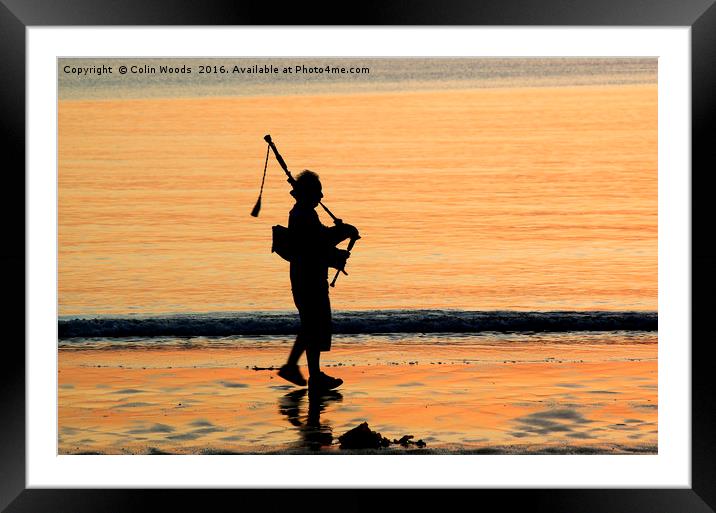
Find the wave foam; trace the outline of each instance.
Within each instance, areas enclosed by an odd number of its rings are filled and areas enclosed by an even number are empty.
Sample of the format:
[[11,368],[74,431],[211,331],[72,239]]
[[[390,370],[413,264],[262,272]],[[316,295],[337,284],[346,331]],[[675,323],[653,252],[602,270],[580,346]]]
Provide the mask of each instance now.
[[[337,334],[417,333],[544,332],[597,331],[658,331],[658,314],[654,312],[568,311],[545,312],[421,310],[378,310],[374,311],[341,311],[333,313],[333,331]],[[243,312],[239,313],[187,314],[155,316],[61,318],[58,322],[58,338],[93,337],[223,336],[240,335],[289,335],[297,332],[299,325],[298,314],[285,312]]]

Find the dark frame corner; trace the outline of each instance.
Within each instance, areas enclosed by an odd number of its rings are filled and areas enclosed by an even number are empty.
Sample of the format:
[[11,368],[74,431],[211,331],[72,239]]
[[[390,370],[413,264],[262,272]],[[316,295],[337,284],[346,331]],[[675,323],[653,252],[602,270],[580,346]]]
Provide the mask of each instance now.
[[13,294],[5,309],[10,334],[5,341],[8,354],[0,388],[3,436],[0,440],[0,512],[53,511],[57,512],[163,510],[234,509],[256,499],[274,511],[320,500],[340,510],[359,511],[372,510],[393,498],[399,499],[402,507],[455,504],[464,500],[495,500],[501,511],[604,512],[666,512],[713,513],[716,509],[716,423],[712,414],[716,409],[716,395],[713,391],[711,361],[708,357],[708,325],[716,282],[716,252],[710,245],[711,220],[709,199],[716,161],[716,0],[601,0],[507,0],[487,2],[418,0],[409,4],[401,2],[367,2],[348,20],[331,8],[303,11],[307,4],[294,4],[278,12],[270,3],[238,3],[213,0],[202,2],[159,0],[112,2],[105,0],[0,0],[0,96],[3,155],[15,165],[5,167],[4,184],[12,192],[11,201],[2,202],[3,219],[11,220],[25,210],[25,90],[26,27],[35,26],[92,25],[269,25],[295,24],[326,25],[534,25],[691,26],[692,48],[692,489],[487,490],[410,490],[171,490],[48,490],[26,489],[25,436],[25,349],[17,340],[25,340],[25,326],[15,319],[25,318],[25,274],[13,270],[25,267],[25,222],[6,222],[5,236],[9,242],[0,258]]

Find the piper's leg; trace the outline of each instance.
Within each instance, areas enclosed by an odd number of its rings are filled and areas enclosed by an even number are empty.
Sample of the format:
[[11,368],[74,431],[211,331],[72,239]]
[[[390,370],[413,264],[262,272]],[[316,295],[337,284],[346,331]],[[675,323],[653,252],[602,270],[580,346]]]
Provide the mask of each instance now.
[[306,353],[307,357],[309,372],[309,376],[316,376],[320,375],[320,350],[314,349],[307,349]]
[[304,386],[307,384],[306,380],[301,373],[297,364],[301,355],[305,349],[305,345],[303,342],[304,337],[299,334],[290,353],[286,364],[280,368],[277,374],[284,379],[298,386]]
[[287,362],[288,365],[297,365],[299,360],[306,348],[302,335],[298,335],[290,352]]

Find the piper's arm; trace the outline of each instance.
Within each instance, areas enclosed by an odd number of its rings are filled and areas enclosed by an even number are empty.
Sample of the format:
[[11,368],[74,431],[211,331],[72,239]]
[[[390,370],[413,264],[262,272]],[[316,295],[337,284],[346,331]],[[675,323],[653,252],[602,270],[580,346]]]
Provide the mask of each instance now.
[[346,223],[342,223],[334,226],[325,228],[326,236],[329,243],[334,246],[347,239],[356,239],[360,238],[358,230],[352,225]]

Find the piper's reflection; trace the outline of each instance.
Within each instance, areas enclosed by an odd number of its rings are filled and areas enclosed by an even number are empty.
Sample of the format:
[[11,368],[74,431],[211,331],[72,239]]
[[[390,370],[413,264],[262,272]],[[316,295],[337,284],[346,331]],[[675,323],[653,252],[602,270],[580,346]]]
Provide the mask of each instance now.
[[[326,423],[321,423],[320,416],[330,402],[342,402],[342,395],[338,392],[333,390],[310,393],[305,389],[300,389],[287,394],[279,399],[279,412],[287,417],[288,421],[297,428],[300,435],[298,447],[317,451],[322,447],[330,446],[333,441],[332,427]],[[308,410],[306,415],[301,413],[303,398],[308,395]]]

